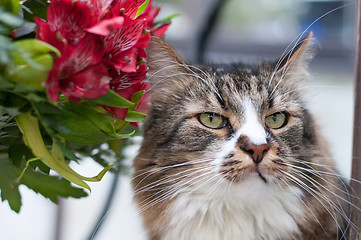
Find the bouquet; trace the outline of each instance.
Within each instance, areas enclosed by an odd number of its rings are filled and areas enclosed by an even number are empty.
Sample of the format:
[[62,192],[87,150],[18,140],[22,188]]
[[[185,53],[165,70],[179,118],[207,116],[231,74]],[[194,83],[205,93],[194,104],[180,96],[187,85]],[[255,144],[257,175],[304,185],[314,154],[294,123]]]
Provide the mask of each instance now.
[[[144,93],[149,87],[144,81],[147,70],[145,49],[148,45],[152,35],[162,36],[168,28],[172,16],[160,21],[154,21],[160,10],[159,6],[153,6],[151,0],[53,0],[49,3],[45,0],[32,0],[19,2],[18,0],[0,0],[0,166],[0,188],[2,201],[7,200],[13,211],[20,212],[21,198],[18,188],[22,184],[55,202],[59,196],[79,198],[87,195],[86,189],[90,190],[88,181],[100,181],[107,171],[118,171],[122,147],[127,139],[137,131],[137,123],[144,120],[147,103]],[[69,162],[81,160],[81,156],[91,157],[105,168],[95,177],[85,177],[75,171],[69,166]],[[103,156],[113,156],[111,161]]]

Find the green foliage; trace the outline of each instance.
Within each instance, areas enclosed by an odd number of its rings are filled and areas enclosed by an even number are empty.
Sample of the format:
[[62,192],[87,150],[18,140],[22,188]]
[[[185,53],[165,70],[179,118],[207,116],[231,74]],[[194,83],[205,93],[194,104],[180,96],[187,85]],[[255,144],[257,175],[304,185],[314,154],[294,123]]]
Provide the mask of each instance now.
[[19,12],[20,4],[18,0],[0,0],[0,6],[2,6],[6,12],[13,13],[11,14],[15,15]]
[[17,172],[15,167],[8,159],[1,157],[0,158],[0,181],[1,197],[2,201],[3,201],[7,200],[12,210],[18,212],[20,211],[21,203],[21,196],[19,192],[19,183],[15,181],[18,176],[16,174]]
[[90,107],[83,104],[68,101],[63,104],[56,106],[46,103],[39,103],[35,105],[35,107],[43,124],[51,135],[58,135],[66,139],[71,142],[78,144],[96,144],[115,139],[127,138],[132,135],[132,132],[124,134],[120,134],[116,131],[111,119],[107,118],[107,113],[102,114]]
[[28,21],[33,21],[34,16],[41,17],[39,18],[46,19],[47,17],[47,9],[49,4],[47,0],[26,0],[22,5],[24,15],[24,19]]
[[111,90],[109,90],[106,94],[98,98],[94,99],[87,99],[87,101],[93,103],[101,105],[112,106],[110,107],[127,108],[135,106],[133,105],[135,104],[125,99],[113,91]]
[[83,189],[74,187],[70,183],[70,182],[62,178],[55,176],[50,176],[41,172],[32,170],[31,168],[28,168],[21,179],[20,183],[25,185],[34,191],[41,194],[45,197],[48,198],[55,203],[58,203],[58,197],[68,198],[69,197],[77,198],[86,197],[87,193]]
[[14,48],[10,50],[11,60],[7,67],[5,69],[5,77],[10,81],[19,83],[24,83],[37,90],[41,90],[44,88],[43,84],[47,79],[48,73],[51,69],[53,65],[53,55],[60,56],[60,53],[57,49],[46,43],[35,39],[28,39],[24,40],[21,40],[13,43]]
[[58,197],[68,197],[79,198],[87,196],[87,194],[83,189],[72,186],[69,181],[53,176],[49,176],[49,175],[36,170],[30,167],[24,169],[25,155],[21,156],[23,152],[17,152],[17,157],[23,157],[21,166],[17,167],[10,160],[0,156],[0,181],[1,197],[2,201],[7,200],[12,210],[19,212],[21,205],[21,196],[19,190],[19,185],[23,184],[34,191],[43,195],[43,196],[48,198],[56,204],[58,201]]
[[[27,21],[33,21],[34,15],[45,19],[48,5],[47,0],[27,0],[20,5],[18,0],[0,0],[0,194],[1,200],[9,203],[10,208],[17,212],[21,209],[21,197],[18,186],[23,185],[56,203],[59,197],[68,197],[79,198],[87,196],[84,187],[90,191],[88,181],[100,181],[107,171],[119,172],[122,157],[121,151],[126,139],[136,132],[128,123],[143,121],[146,115],[135,111],[145,91],[140,91],[132,95],[131,100],[125,99],[109,89],[107,94],[96,99],[86,99],[79,103],[73,102],[60,95],[60,101],[55,103],[49,100],[44,87],[55,58],[60,56],[60,52],[54,47],[36,39],[13,39],[15,29],[26,27]],[[91,157],[105,168],[95,176],[91,177],[82,176],[69,167],[70,161],[81,161],[80,154]],[[122,108],[128,109],[125,119],[115,118],[99,106]],[[138,8],[139,15],[147,7],[149,0]],[[51,170],[57,172],[59,176],[50,175]],[[23,14],[24,20],[18,17],[19,11]]]
[[148,5],[149,4],[149,0],[147,0],[141,5],[140,5],[134,18],[135,19],[140,15],[141,15]]

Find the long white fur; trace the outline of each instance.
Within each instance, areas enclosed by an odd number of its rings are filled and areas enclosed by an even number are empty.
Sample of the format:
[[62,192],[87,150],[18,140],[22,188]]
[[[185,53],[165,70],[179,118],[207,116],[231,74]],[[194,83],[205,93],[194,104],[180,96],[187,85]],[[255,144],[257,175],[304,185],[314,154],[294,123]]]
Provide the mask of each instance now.
[[[240,183],[233,183],[223,184],[211,193],[206,190],[211,188],[215,181],[209,182],[201,187],[195,186],[191,186],[197,190],[193,191],[188,190],[180,193],[175,201],[171,211],[171,220],[166,228],[166,233],[162,239],[187,240],[255,240],[265,239],[270,240],[290,239],[289,236],[299,232],[295,219],[300,219],[304,217],[302,210],[301,191],[297,188],[293,188],[281,189],[279,185],[270,183],[266,183],[258,177],[253,176]],[[207,198],[203,197],[207,194]]]

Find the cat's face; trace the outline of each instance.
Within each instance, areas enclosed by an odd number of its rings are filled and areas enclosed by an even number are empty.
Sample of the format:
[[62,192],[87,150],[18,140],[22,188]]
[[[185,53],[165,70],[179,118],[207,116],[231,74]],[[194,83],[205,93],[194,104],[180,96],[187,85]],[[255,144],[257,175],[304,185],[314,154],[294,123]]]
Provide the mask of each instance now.
[[[305,76],[305,60],[307,59],[309,36],[299,46],[276,62],[268,62],[253,66],[231,65],[212,67],[197,67],[186,65],[167,44],[160,39],[154,37],[148,49],[149,82],[151,91],[151,110],[144,125],[144,141],[134,164],[136,172],[133,181],[135,195],[152,239],[191,239],[196,225],[202,239],[235,239],[235,236],[242,236],[246,239],[299,239],[294,237],[302,232],[300,239],[328,239],[329,234],[336,236],[341,224],[341,218],[348,218],[342,205],[345,191],[341,190],[345,187],[338,177],[333,163],[328,154],[326,145],[317,128],[311,115],[307,109],[300,83]],[[209,238],[208,233],[218,231],[220,235]],[[259,222],[259,226],[254,228],[254,222]],[[318,238],[319,233],[324,237]]]
[[[152,56],[163,56],[150,62],[150,66],[155,65],[154,75],[150,79],[152,91],[152,109],[145,127],[145,141],[151,149],[153,158],[160,170],[166,167],[170,168],[162,174],[179,174],[171,180],[176,181],[193,178],[200,181],[209,174],[236,183],[251,177],[256,178],[267,183],[287,184],[292,166],[303,165],[301,161],[315,154],[315,146],[319,149],[313,121],[299,92],[298,82],[302,76],[303,60],[301,55],[307,50],[305,44],[294,51],[293,55],[289,55],[285,57],[288,61],[284,63],[273,63],[261,64],[250,68],[246,66],[205,67],[201,69],[187,66],[172,52],[168,52],[168,57],[153,53]],[[158,51],[163,51],[158,45]]]

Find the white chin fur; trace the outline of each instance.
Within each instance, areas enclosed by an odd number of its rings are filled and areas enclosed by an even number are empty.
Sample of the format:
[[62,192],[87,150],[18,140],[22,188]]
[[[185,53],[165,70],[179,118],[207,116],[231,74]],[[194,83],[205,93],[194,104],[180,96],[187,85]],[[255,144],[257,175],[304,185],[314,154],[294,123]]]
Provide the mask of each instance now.
[[289,240],[299,232],[298,227],[294,219],[303,218],[301,195],[301,191],[297,188],[280,189],[276,184],[266,183],[258,177],[254,176],[247,179],[239,183],[234,183],[230,184],[225,182],[210,193],[206,189],[210,190],[212,186],[199,188],[187,189],[178,195],[170,211],[170,221],[166,228],[166,232],[161,240],[234,240],[238,239],[247,240],[259,240],[263,239],[272,240]]

